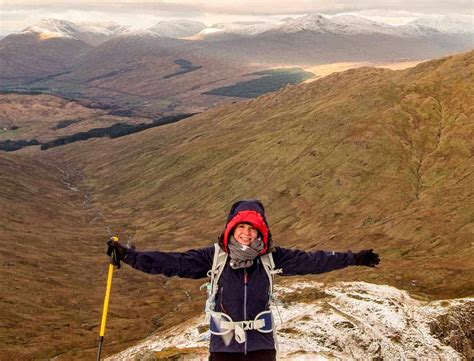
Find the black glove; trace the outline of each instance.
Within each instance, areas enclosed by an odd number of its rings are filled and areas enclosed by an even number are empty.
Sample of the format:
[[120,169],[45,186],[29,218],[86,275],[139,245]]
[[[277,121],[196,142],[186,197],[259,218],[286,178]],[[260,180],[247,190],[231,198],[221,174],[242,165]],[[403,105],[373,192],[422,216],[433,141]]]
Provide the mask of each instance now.
[[111,259],[111,263],[121,269],[121,265],[120,261],[126,260],[125,259],[128,249],[122,245],[118,242],[117,241],[109,240],[107,243],[108,247],[106,253]]
[[380,260],[378,254],[373,252],[373,248],[368,250],[363,250],[354,254],[354,256],[356,261],[356,265],[372,267],[374,267],[379,264]]

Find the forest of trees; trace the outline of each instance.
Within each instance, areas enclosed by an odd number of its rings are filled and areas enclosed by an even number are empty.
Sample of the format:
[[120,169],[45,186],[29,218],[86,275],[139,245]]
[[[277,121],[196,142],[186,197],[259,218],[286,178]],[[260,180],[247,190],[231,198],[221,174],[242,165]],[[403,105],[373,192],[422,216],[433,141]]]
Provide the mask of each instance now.
[[[27,146],[41,145],[40,149],[43,150],[87,139],[105,137],[116,138],[139,132],[150,128],[172,123],[176,122],[196,114],[197,113],[184,113],[174,115],[166,116],[154,119],[152,123],[143,123],[136,125],[122,123],[118,123],[106,128],[96,128],[83,132],[77,133],[42,143],[35,139],[29,140],[10,140],[0,141],[0,150],[5,151],[15,151]],[[58,129],[66,127],[75,121],[61,121],[54,127]]]

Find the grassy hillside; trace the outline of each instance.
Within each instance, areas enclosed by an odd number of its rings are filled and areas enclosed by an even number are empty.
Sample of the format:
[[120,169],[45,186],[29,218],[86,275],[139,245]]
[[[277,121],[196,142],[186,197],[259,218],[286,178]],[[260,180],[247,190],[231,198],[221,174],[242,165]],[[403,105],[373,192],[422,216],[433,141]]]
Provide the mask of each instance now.
[[307,85],[296,86],[250,101],[221,107],[178,124],[124,140],[88,144],[87,149],[72,147],[65,150],[67,158],[84,169],[88,183],[95,195],[94,201],[113,219],[125,219],[137,233],[136,242],[139,247],[185,248],[189,245],[204,246],[220,232],[228,206],[233,200],[243,197],[260,197],[267,206],[273,231],[278,244],[307,248],[354,249],[373,247],[383,254],[384,264],[380,270],[351,272],[351,276],[390,283],[428,297],[455,297],[473,294],[473,251],[474,191],[472,154],[474,150],[473,136],[472,53],[425,63],[404,71],[363,68],[333,75]]
[[[378,269],[351,268],[311,278],[327,282],[335,280],[361,280],[398,286],[424,299],[472,296],[474,292],[474,162],[474,138],[472,78],[474,52],[425,63],[403,71],[366,68],[350,70],[243,102],[223,106],[185,120],[118,139],[89,140],[41,152],[31,150],[16,154],[1,155],[0,196],[3,205],[0,232],[1,262],[2,276],[2,338],[7,346],[0,355],[9,358],[18,353],[36,358],[63,355],[59,359],[89,359],[94,356],[107,262],[102,253],[108,232],[129,235],[138,249],[180,250],[210,245],[221,232],[230,203],[239,198],[258,197],[265,203],[276,244],[310,250],[322,249],[339,250],[373,248],[381,254],[382,262]],[[197,290],[201,282],[146,276],[127,267],[116,273],[108,326],[106,353],[118,350],[149,333],[202,311],[204,295]]]
[[77,101],[50,95],[40,94],[34,95],[30,94],[0,93],[0,141],[9,140],[21,140],[38,139],[38,141],[43,142],[85,131],[94,128],[107,127],[117,123],[137,124],[146,123],[151,123],[153,119],[137,117],[123,117],[110,114],[113,110],[98,109],[103,105],[97,103],[82,101],[86,104],[91,103],[86,106]]
[[[98,209],[90,203],[90,191],[83,187],[83,173],[60,158],[44,160],[37,158],[33,149],[23,154],[0,153],[0,197],[2,206],[0,210],[0,293],[0,360],[28,360],[49,359],[56,356],[63,360],[80,359],[92,359],[95,355],[108,267],[104,243],[110,235]],[[145,336],[157,327],[167,327],[177,316],[172,313],[177,305],[186,302],[180,310],[183,316],[198,308],[202,300],[189,302],[181,283],[153,278],[127,272],[125,277],[121,277],[121,271],[114,279],[112,302],[107,334],[113,330],[106,343],[104,352],[118,351]],[[195,299],[199,292],[194,286],[190,293]],[[142,317],[141,326],[134,323]],[[121,237],[123,232],[116,228]],[[144,289],[136,288],[139,283]]]

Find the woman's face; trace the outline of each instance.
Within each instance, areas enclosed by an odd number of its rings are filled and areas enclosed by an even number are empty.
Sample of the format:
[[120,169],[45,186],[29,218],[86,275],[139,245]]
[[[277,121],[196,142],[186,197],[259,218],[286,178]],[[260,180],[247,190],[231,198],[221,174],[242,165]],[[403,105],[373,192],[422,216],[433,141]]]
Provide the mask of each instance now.
[[237,242],[243,245],[248,246],[258,237],[258,232],[252,225],[245,223],[239,223],[236,227],[233,235]]

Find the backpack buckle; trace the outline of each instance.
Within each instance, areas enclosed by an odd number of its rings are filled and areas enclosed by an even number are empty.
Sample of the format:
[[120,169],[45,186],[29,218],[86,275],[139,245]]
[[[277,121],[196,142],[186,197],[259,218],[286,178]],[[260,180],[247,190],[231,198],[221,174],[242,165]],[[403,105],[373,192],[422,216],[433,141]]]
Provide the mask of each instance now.
[[249,330],[253,330],[253,323],[255,322],[251,321],[241,321],[243,330],[245,331]]

